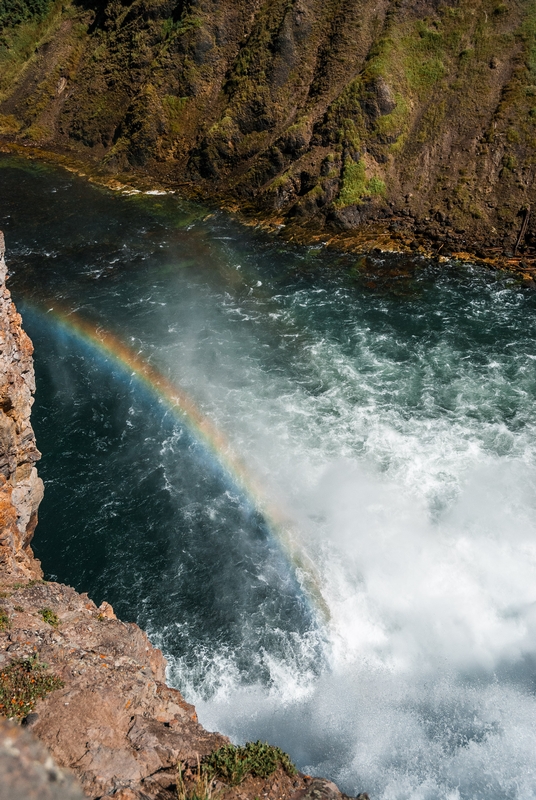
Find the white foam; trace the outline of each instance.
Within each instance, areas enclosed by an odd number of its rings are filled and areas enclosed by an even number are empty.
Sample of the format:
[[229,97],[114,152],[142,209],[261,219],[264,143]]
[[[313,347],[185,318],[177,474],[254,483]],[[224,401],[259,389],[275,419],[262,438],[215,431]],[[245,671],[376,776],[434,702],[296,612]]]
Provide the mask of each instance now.
[[[159,353],[173,376],[188,387],[264,485],[267,495],[295,519],[304,546],[316,565],[331,616],[329,628],[291,646],[285,657],[259,653],[271,677],[261,685],[245,685],[232,652],[209,654],[204,679],[175,663],[170,673],[196,704],[202,722],[239,740],[267,738],[288,749],[302,768],[334,778],[348,792],[366,791],[381,800],[504,800],[536,797],[536,704],[532,685],[536,655],[536,429],[532,407],[534,391],[530,346],[512,352],[457,340],[450,327],[457,324],[453,309],[436,308],[447,333],[434,341],[404,340],[382,323],[366,324],[355,309],[345,329],[349,342],[296,320],[313,303],[326,304],[325,296],[299,290],[291,297],[235,301],[230,293],[221,297],[218,320],[206,304],[189,311],[188,335]],[[471,313],[490,326],[514,324],[500,316],[518,308],[512,294],[496,292],[475,301]],[[277,370],[264,366],[265,341],[254,338],[256,326],[276,328],[281,354]],[[324,665],[316,674],[306,654],[324,652]],[[195,330],[210,331],[201,347]],[[329,302],[344,302],[332,291]]]

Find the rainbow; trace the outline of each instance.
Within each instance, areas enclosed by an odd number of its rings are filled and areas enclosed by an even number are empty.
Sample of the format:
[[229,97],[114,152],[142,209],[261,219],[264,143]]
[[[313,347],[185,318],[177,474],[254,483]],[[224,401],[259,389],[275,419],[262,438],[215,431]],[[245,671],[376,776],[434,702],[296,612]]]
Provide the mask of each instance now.
[[324,623],[328,621],[330,616],[328,607],[320,589],[320,582],[314,563],[299,544],[300,536],[293,522],[276,507],[266,496],[264,488],[234,451],[228,439],[197,406],[191,397],[116,335],[97,324],[92,323],[75,312],[54,305],[47,310],[46,316],[51,316],[59,326],[132,374],[167,406],[216,459],[235,484],[242,490],[254,507],[262,516],[290,562],[306,595],[312,602]]

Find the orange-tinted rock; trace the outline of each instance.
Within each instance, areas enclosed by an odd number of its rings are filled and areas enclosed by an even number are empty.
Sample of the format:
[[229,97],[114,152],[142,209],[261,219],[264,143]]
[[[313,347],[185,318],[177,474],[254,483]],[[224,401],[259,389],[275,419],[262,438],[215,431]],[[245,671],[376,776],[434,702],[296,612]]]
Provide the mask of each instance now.
[[37,510],[43,495],[43,485],[34,464],[40,458],[30,420],[30,415],[35,385],[32,355],[33,351],[32,343],[21,327],[21,317],[17,312],[5,284],[6,274],[4,236],[0,231],[0,566],[5,573],[15,578],[25,577],[40,578],[42,574],[39,562],[33,558],[30,544],[37,521]]

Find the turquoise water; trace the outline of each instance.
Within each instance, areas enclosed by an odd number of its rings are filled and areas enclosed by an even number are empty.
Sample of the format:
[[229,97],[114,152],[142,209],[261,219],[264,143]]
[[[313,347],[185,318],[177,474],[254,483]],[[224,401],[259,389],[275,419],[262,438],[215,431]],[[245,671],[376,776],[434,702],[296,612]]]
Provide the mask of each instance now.
[[[293,248],[219,214],[166,197],[112,195],[62,172],[1,159],[0,227],[6,233],[12,291],[36,348],[37,397],[33,416],[47,489],[34,546],[47,572],[100,600],[106,598],[123,618],[137,620],[169,656],[169,678],[197,707],[202,723],[240,740],[266,738],[288,750],[302,769],[330,777],[349,793],[365,791],[381,799],[531,798],[536,796],[536,704],[534,693],[536,642],[536,423],[536,297],[505,278],[450,264],[337,256],[319,248]],[[129,371],[62,327],[48,310],[56,301],[114,333],[190,395],[202,411],[227,438],[268,501],[290,522],[290,535],[311,568],[329,614],[327,618],[256,501],[197,438],[195,433]]]

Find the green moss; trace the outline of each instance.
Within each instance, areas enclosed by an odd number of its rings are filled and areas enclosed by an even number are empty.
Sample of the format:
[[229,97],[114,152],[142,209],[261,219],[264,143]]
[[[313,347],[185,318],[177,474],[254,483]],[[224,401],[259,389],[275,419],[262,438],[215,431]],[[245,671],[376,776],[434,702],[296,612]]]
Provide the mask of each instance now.
[[182,129],[182,121],[185,109],[188,102],[188,97],[179,97],[171,95],[166,95],[162,97],[162,104],[164,111],[168,117],[171,134],[176,136],[180,134]]
[[276,190],[282,188],[284,188],[288,186],[291,180],[289,172],[286,172],[281,175],[275,178],[270,185],[270,189]]
[[337,207],[345,207],[351,205],[358,204],[366,193],[366,171],[364,163],[361,161],[355,162],[351,159],[347,159],[342,174],[342,184],[339,196],[336,202]]
[[291,777],[297,772],[288,755],[279,748],[260,741],[249,742],[244,746],[225,745],[203,759],[201,767],[202,773],[210,779],[217,778],[233,785],[238,785],[249,775],[262,778],[266,778],[273,774],[280,765]]
[[22,123],[18,120],[12,115],[0,115],[0,133],[9,134],[18,133],[22,127]]
[[161,27],[161,34],[164,39],[170,39],[184,35],[203,26],[203,20],[198,16],[187,13],[178,20],[174,21],[173,18],[167,18],[163,20]]
[[507,128],[506,135],[507,141],[510,143],[518,143],[520,140],[520,135],[519,130],[513,127]]
[[367,182],[367,193],[374,197],[385,196],[386,192],[386,186],[384,181],[376,177],[371,177]]
[[45,139],[49,138],[51,134],[49,130],[41,125],[33,124],[27,128],[24,132],[24,138],[36,142]]
[[[51,0],[51,2],[39,2],[35,5],[28,4],[21,0],[21,4],[27,7],[29,13],[16,24],[3,24],[0,18],[0,96],[12,87],[20,71],[24,66],[34,55],[36,50],[60,21],[68,15],[71,4],[69,0]],[[0,0],[0,15],[4,9],[7,0]],[[32,7],[36,13],[31,12]]]
[[438,103],[431,103],[422,118],[419,132],[417,136],[417,141],[422,142],[429,140],[438,132],[444,122],[446,111],[446,104],[444,100]]
[[386,187],[384,181],[376,177],[367,179],[365,165],[362,160],[356,162],[351,159],[347,159],[343,169],[341,190],[335,204],[339,208],[360,204],[364,197],[373,197],[384,196],[386,192]]
[[401,41],[404,57],[404,63],[405,73],[410,89],[417,91],[429,89],[442,78],[446,71],[444,60],[446,47],[443,36],[440,32],[428,29],[423,21],[418,21],[415,34],[405,37]]
[[378,133],[382,135],[393,136],[397,137],[401,135],[409,122],[411,111],[410,105],[404,96],[400,93],[396,93],[395,98],[396,106],[391,113],[379,117],[375,124],[375,128]]
[[46,673],[47,665],[39,662],[38,657],[34,656],[28,659],[16,659],[0,670],[0,715],[10,718],[24,719],[35,707],[37,700],[43,698],[50,692],[63,687],[63,682],[56,675]]
[[0,29],[18,26],[22,23],[30,21],[40,21],[50,10],[52,4],[51,0],[3,0],[0,4]]

